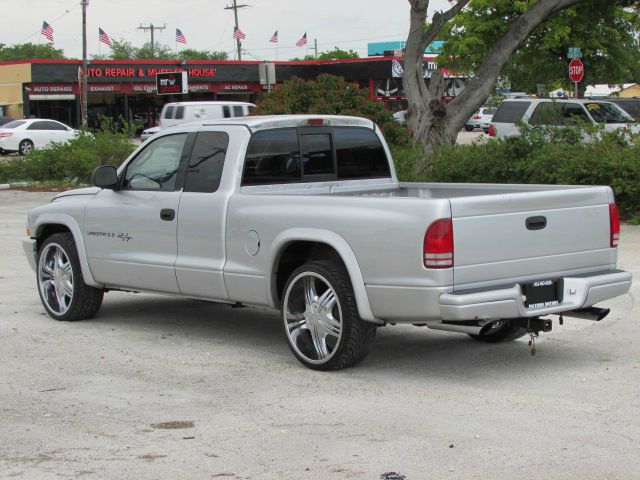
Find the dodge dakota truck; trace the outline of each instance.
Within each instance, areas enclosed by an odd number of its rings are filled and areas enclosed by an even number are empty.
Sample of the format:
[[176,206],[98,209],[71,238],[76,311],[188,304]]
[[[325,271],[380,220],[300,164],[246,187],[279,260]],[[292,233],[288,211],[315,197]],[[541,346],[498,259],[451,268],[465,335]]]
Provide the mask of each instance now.
[[405,323],[467,334],[480,341],[502,342],[551,330],[550,314],[601,320],[609,311],[594,304],[628,292],[632,275],[616,268],[620,223],[612,191],[608,186],[581,186],[399,183],[389,150],[379,128],[369,120],[354,117],[291,115],[229,119],[186,124],[167,129],[139,147],[119,168],[101,166],[93,173],[93,187],[65,192],[28,213],[28,236],[22,244],[37,278],[37,288],[44,308],[53,319],[70,321],[92,318],[99,311],[104,293],[113,290],[168,294],[239,305],[264,306],[280,310],[283,333],[293,354],[305,367],[331,371],[356,364],[367,355],[379,325]]

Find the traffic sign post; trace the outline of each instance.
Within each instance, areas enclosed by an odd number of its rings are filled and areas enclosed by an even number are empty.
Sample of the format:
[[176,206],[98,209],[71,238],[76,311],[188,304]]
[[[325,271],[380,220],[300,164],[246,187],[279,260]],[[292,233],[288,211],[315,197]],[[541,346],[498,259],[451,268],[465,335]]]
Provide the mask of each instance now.
[[582,81],[584,77],[584,66],[582,62],[579,58],[573,58],[569,64],[569,75],[571,79],[575,84],[575,98],[578,98],[578,83]]

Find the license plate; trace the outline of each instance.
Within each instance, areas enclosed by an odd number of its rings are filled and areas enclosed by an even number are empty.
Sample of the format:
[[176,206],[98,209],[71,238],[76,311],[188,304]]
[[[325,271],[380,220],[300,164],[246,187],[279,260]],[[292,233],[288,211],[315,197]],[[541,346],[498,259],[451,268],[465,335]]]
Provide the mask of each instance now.
[[547,279],[543,280],[539,280],[522,285],[523,294],[525,295],[525,307],[531,309],[539,309],[558,305],[562,300],[562,294],[561,281]]

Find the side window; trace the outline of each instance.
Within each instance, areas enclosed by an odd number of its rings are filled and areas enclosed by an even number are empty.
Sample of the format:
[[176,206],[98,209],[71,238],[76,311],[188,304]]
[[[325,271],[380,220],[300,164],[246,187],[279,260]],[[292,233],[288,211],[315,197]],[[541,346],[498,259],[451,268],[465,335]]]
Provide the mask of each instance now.
[[175,111],[174,119],[183,119],[184,117],[184,113],[185,107],[183,106],[178,106]]
[[370,129],[350,127],[337,127],[332,130],[337,157],[337,179],[387,178],[391,176],[389,164],[385,151],[377,135]]
[[304,134],[300,136],[300,142],[302,157],[302,164],[303,176],[316,175],[329,175],[334,174],[334,168],[331,141],[331,136],[328,134]]
[[228,133],[220,132],[201,132],[197,134],[195,142],[187,167],[185,187],[184,191],[189,192],[204,192],[209,193],[214,192],[218,189],[222,173],[226,153],[229,141]]
[[33,123],[27,127],[27,130],[54,130],[52,129],[50,124],[54,122],[42,121],[33,122]]
[[244,111],[243,106],[239,105],[235,105],[234,107],[233,105],[233,116],[236,117],[240,117],[244,116]]
[[159,138],[152,142],[133,159],[126,169],[123,188],[137,190],[160,190],[171,191],[175,190],[177,175],[184,146],[187,136],[186,132]]
[[242,181],[243,186],[250,185],[288,183],[299,182],[301,178],[300,157],[297,132],[295,128],[271,130],[258,132],[252,135],[247,150]]
[[502,102],[498,108],[493,118],[493,123],[515,123],[522,118],[530,105],[531,102],[527,101],[512,101],[507,102]]
[[532,125],[557,125],[561,124],[563,105],[552,102],[541,102],[536,108],[528,122]]
[[572,103],[567,103],[564,105],[563,118],[564,116],[563,123],[565,125],[573,125],[579,122],[587,122],[591,123],[589,118],[584,109],[580,104]]
[[230,118],[231,116],[231,110],[229,106],[228,105],[224,105],[226,106],[223,106],[223,114],[224,118]]
[[173,114],[174,108],[174,106],[167,106],[164,113],[164,117],[163,118],[167,119],[171,119]]

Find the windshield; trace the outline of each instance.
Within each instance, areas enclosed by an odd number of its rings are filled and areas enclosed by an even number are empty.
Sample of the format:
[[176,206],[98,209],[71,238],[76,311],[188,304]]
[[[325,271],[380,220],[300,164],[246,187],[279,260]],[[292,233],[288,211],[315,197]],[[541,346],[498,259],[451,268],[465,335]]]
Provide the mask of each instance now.
[[632,121],[621,109],[610,103],[598,103],[595,102],[591,103],[585,103],[584,106],[591,115],[595,122],[608,124],[615,123],[631,123]]
[[22,125],[26,123],[25,121],[15,120],[16,121],[12,121],[1,126],[3,127],[0,128],[9,129],[15,128]]

